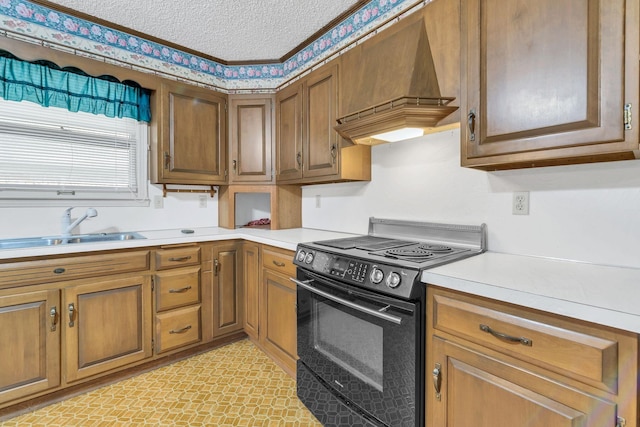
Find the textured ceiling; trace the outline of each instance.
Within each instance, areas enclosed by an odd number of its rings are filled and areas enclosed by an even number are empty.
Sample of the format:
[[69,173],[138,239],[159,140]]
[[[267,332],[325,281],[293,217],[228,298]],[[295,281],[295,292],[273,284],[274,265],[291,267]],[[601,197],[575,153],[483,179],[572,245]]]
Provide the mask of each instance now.
[[99,1],[73,0],[49,0],[51,2],[184,47],[227,61],[275,60],[284,56],[334,19],[359,2],[354,0],[241,0],[237,1],[221,0],[193,0],[186,2],[163,0],[117,0]]

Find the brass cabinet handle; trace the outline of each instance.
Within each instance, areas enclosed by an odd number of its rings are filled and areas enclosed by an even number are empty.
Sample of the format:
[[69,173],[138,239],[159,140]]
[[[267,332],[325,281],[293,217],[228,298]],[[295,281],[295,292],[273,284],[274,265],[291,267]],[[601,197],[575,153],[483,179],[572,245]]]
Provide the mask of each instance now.
[[214,259],[214,276],[218,276],[219,266],[219,261],[216,257],[216,259]]
[[336,144],[333,144],[331,147],[330,153],[332,158],[332,164],[335,164],[336,159],[337,155],[337,148]]
[[169,261],[176,262],[180,262],[189,260],[193,257],[189,256],[184,256],[182,257],[172,257],[168,258]]
[[284,262],[280,262],[275,260],[273,260],[272,263],[278,267],[284,267],[285,265],[285,263]]
[[436,394],[436,398],[439,402],[441,399],[441,380],[442,382],[441,373],[441,364],[436,362],[434,370],[432,371],[433,383]]
[[192,286],[189,286],[178,289],[169,289],[168,293],[182,293],[186,292],[191,289],[192,289]]
[[476,113],[474,109],[471,109],[468,115],[467,120],[468,120],[469,138],[470,142],[475,140],[475,125]]
[[55,306],[50,309],[50,317],[51,323],[50,330],[53,331],[51,332],[56,331],[56,327],[58,319],[57,309]]
[[77,312],[73,303],[70,303],[68,306],[69,323],[69,327],[74,327],[75,323],[74,324],[74,319],[76,315]]
[[233,160],[232,163],[232,167],[234,172],[236,171],[237,167],[237,160]]
[[184,333],[192,328],[192,326],[190,325],[188,325],[183,328],[175,330],[170,330],[169,333],[172,334],[180,334]]
[[483,324],[479,325],[481,331],[486,332],[499,339],[510,342],[515,343],[519,343],[526,346],[532,346],[532,340],[528,338],[522,337],[517,337],[502,333],[498,332],[494,330],[488,326]]
[[298,166],[301,166],[302,164],[301,152],[298,152],[296,158]]

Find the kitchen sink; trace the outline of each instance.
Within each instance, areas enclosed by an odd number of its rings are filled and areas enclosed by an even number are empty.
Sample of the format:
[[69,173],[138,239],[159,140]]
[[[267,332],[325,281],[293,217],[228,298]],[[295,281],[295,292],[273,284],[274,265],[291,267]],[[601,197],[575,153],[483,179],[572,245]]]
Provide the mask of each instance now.
[[79,235],[63,236],[34,237],[26,238],[0,239],[0,249],[12,249],[60,245],[69,244],[88,243],[92,243],[114,241],[122,241],[140,239],[146,239],[141,234],[134,232],[123,232],[121,233],[103,233]]

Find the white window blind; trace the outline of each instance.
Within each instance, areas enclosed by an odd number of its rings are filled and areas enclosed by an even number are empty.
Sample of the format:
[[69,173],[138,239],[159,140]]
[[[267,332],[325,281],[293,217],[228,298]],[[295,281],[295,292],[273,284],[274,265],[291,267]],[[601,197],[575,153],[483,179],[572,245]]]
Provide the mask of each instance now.
[[59,108],[47,108],[31,102],[19,102],[0,99],[0,199],[92,200],[146,200],[146,178],[147,124],[128,118],[113,118],[81,112],[72,112]]

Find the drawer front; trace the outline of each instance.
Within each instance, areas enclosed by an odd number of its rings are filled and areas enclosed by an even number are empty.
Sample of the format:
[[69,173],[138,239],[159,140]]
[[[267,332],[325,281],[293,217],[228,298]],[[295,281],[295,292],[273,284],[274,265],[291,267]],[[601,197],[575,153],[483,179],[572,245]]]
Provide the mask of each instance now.
[[148,270],[149,266],[149,250],[122,252],[106,254],[48,259],[0,264],[0,287],[7,287],[13,285],[25,285],[74,279]]
[[294,253],[290,251],[277,252],[265,247],[263,249],[263,267],[271,270],[279,272],[290,277],[295,277],[296,271],[296,267],[293,261]]
[[162,313],[156,315],[155,333],[156,337],[156,352],[157,354],[201,341],[201,326],[200,322],[201,316],[201,306],[197,305]]
[[615,392],[618,373],[618,345],[616,341],[569,329],[537,319],[536,320],[500,311],[498,308],[492,308],[467,301],[440,295],[434,295],[434,329],[447,332],[545,368],[579,380],[584,379],[590,380],[606,390]]
[[177,267],[200,264],[200,246],[190,246],[188,247],[184,247],[164,249],[158,249],[155,253],[156,268],[158,270]]
[[196,304],[200,302],[200,267],[191,267],[160,272],[155,275],[156,309],[157,312],[188,305]]

